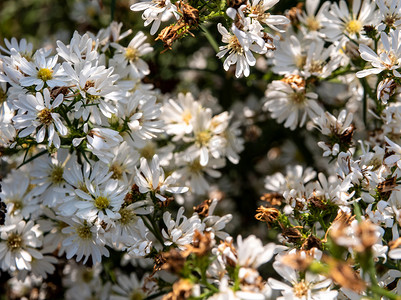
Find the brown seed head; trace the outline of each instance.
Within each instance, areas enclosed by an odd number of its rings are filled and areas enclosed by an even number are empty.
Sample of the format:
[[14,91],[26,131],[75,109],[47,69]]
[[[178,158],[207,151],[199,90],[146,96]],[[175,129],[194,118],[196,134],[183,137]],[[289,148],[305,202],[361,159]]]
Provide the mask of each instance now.
[[256,210],[257,214],[256,213],[255,218],[259,221],[266,222],[266,223],[270,228],[270,225],[276,222],[278,217],[280,214],[279,210],[275,208],[270,208],[262,206],[261,206]]
[[211,206],[212,200],[210,199],[206,200],[205,199],[202,203],[195,207],[193,207],[194,212],[196,212],[199,216],[200,218],[204,218],[208,216],[209,210],[210,204]]
[[189,298],[192,294],[192,289],[193,285],[192,284],[189,280],[185,279],[180,279],[180,280],[174,283],[172,289],[172,291],[163,297],[162,300],[184,300]]

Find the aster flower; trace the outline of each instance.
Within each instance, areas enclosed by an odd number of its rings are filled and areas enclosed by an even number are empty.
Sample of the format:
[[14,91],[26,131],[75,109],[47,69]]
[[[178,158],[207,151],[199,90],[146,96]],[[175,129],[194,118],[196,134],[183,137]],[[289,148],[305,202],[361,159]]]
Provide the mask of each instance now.
[[146,297],[146,293],[145,293],[143,288],[145,284],[144,279],[147,278],[146,273],[139,281],[135,273],[131,273],[129,277],[123,274],[117,277],[117,284],[113,285],[112,288],[113,293],[110,297],[110,300],[123,300],[138,299],[142,299]]
[[385,159],[385,163],[390,166],[397,165],[398,169],[401,169],[401,146],[400,146],[392,141],[386,137],[385,136],[385,140],[388,145],[387,148],[394,152],[394,153]]
[[320,3],[320,0],[305,0],[305,9],[302,13],[298,13],[297,15],[299,22],[304,26],[301,28],[306,29],[305,38],[317,39],[318,38],[322,38],[325,36],[318,31],[322,28],[322,21],[326,19],[324,15],[325,15],[330,4],[329,2],[324,2],[321,6],[317,13],[316,12]]
[[380,54],[376,54],[371,48],[363,44],[360,44],[359,49],[362,58],[367,61],[370,62],[373,68],[363,70],[356,73],[357,78],[362,78],[374,74],[378,74],[385,70],[392,71],[393,75],[397,77],[401,77],[401,75],[396,69],[401,68],[401,48],[399,42],[399,31],[394,31],[388,35],[382,31],[381,36],[381,41],[384,49],[380,50]]
[[111,46],[117,49],[113,58],[119,67],[125,67],[129,64],[129,72],[132,78],[141,78],[150,73],[149,67],[146,63],[141,57],[142,56],[152,52],[153,48],[151,47],[149,43],[145,43],[146,37],[143,32],[138,32],[135,36],[130,42],[126,48],[116,43],[112,43]]
[[164,170],[160,167],[159,157],[155,155],[152,160],[150,166],[145,158],[141,158],[140,163],[140,168],[136,170],[136,174],[134,178],[135,182],[138,186],[141,193],[145,193],[150,192],[154,193],[155,197],[162,201],[166,200],[165,193],[184,193],[188,191],[188,187],[176,187],[170,186],[175,183],[176,179],[171,175],[165,178]]
[[252,0],[250,4],[246,7],[249,17],[256,19],[258,21],[267,25],[274,30],[281,31],[275,25],[284,25],[290,23],[290,21],[287,17],[280,15],[272,15],[266,11],[270,9],[280,0]]
[[37,250],[42,244],[42,240],[41,233],[38,229],[39,225],[35,225],[33,220],[26,222],[20,218],[16,217],[15,218],[9,217],[6,221],[5,225],[0,227],[0,266],[3,271],[27,270],[31,270],[31,261],[35,258],[40,259],[44,256]]
[[15,105],[18,109],[18,114],[13,118],[14,124],[16,129],[22,129],[18,134],[19,137],[25,137],[35,132],[36,132],[36,141],[39,143],[43,142],[47,133],[48,144],[49,146],[53,144],[56,148],[60,148],[60,140],[59,133],[62,137],[67,134],[67,128],[62,122],[59,114],[55,112],[56,108],[62,104],[63,100],[63,95],[61,94],[57,96],[54,100],[51,98],[49,90],[45,88],[43,94],[37,91],[36,96],[32,95],[21,95]]
[[21,71],[25,74],[25,77],[20,79],[20,84],[25,87],[36,86],[36,91],[41,90],[46,84],[49,88],[53,88],[57,86],[65,86],[65,79],[62,74],[62,70],[59,63],[57,65],[58,55],[50,58],[46,58],[44,52],[37,51],[34,56],[34,60],[30,61],[26,60],[23,56],[19,63],[19,67]]
[[[240,42],[237,35],[228,32],[226,28],[220,23],[217,26],[219,31],[222,36],[222,41],[228,45],[218,47],[220,51],[215,55],[220,59],[224,57],[228,52],[228,56],[225,60],[223,64],[224,69],[227,71],[231,65],[236,65],[235,75],[238,79],[242,75],[248,77],[250,73],[250,66],[254,66],[256,64],[256,60],[251,51],[250,47],[244,47]],[[246,36],[242,38],[246,40]]]
[[277,299],[322,299],[336,299],[338,292],[335,290],[330,290],[331,280],[317,274],[313,274],[309,272],[306,272],[305,279],[300,279],[295,270],[277,261],[273,263],[274,270],[290,283],[290,285],[269,277],[268,284],[275,290],[281,290],[282,296]]
[[13,54],[10,52],[14,51],[18,52],[22,57],[31,58],[32,56],[33,43],[28,43],[26,39],[21,39],[18,43],[18,40],[14,37],[9,41],[8,39],[4,39],[4,42],[7,48],[0,46],[0,50],[5,53],[9,55]]
[[303,87],[298,87],[295,85],[290,85],[292,82],[292,77],[287,80],[285,79],[280,81],[276,80],[271,83],[266,91],[266,96],[267,100],[265,103],[264,108],[270,111],[272,118],[276,119],[278,123],[284,123],[284,127],[294,130],[298,126],[302,127],[305,124],[307,117],[312,118],[322,113],[322,110],[315,100],[317,99],[317,94],[310,92],[306,92]]
[[161,22],[169,20],[172,16],[176,16],[177,20],[179,18],[176,6],[171,3],[170,0],[163,0],[151,1],[145,0],[147,1],[141,1],[131,5],[130,9],[133,11],[144,11],[142,15],[142,19],[145,20],[144,26],[147,26],[153,22],[150,30],[150,34],[153,35],[156,33],[160,26]]
[[76,68],[80,68],[88,61],[93,61],[98,59],[99,55],[97,51],[97,41],[90,38],[89,34],[79,35],[77,31],[75,31],[69,45],[65,45],[63,42],[59,41],[56,42],[58,55],[68,62],[73,64]]
[[78,262],[84,257],[83,263],[85,264],[90,256],[94,265],[95,264],[102,261],[102,256],[109,257],[109,251],[105,248],[104,231],[99,225],[89,223],[86,221],[74,217],[65,221],[70,225],[62,230],[62,233],[70,235],[62,242],[62,246],[66,248],[66,255],[67,259],[70,259],[77,254],[76,261]]

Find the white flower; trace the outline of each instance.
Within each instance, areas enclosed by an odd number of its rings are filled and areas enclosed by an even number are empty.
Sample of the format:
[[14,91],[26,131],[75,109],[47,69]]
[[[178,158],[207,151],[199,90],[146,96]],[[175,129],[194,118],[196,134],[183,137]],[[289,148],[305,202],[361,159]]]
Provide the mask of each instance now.
[[126,48],[116,43],[110,45],[117,49],[113,58],[119,67],[125,68],[129,63],[130,69],[130,74],[132,78],[141,78],[150,73],[149,67],[146,63],[141,57],[142,56],[152,52],[153,48],[151,47],[149,43],[144,43],[146,37],[144,33],[140,31],[135,36],[130,42]]
[[322,22],[323,28],[321,31],[325,34],[330,41],[339,41],[341,46],[350,38],[354,40],[361,37],[364,25],[370,25],[374,24],[374,19],[376,4],[374,1],[366,0],[362,1],[358,0],[352,2],[352,7],[349,11],[346,1],[342,0],[338,3],[332,3],[330,10],[324,15],[327,19]]
[[142,15],[142,19],[145,20],[144,26],[147,26],[153,22],[150,32],[151,36],[155,34],[160,26],[161,22],[167,21],[174,15],[178,19],[179,17],[177,13],[177,9],[175,5],[170,2],[170,0],[157,0],[155,1],[148,0],[144,1],[138,2],[130,6],[131,11],[140,11],[144,10]]
[[4,39],[5,46],[9,49],[3,48],[5,47],[0,46],[0,50],[4,52],[9,55],[11,55],[11,52],[14,51],[18,52],[21,56],[26,57],[32,57],[32,53],[33,45],[32,43],[27,43],[26,39],[21,39],[18,43],[18,40],[14,37],[13,37],[10,42],[8,39]]
[[27,61],[24,57],[20,60],[19,65],[20,70],[25,74],[25,77],[20,79],[20,84],[25,87],[36,86],[36,91],[40,90],[44,87],[45,83],[48,87],[53,88],[57,86],[65,86],[66,84],[65,78],[62,75],[62,70],[59,64],[57,64],[58,54],[50,58],[46,58],[44,53],[40,51],[37,51],[34,56],[34,61]]
[[306,28],[307,31],[304,38],[309,38],[313,39],[320,38],[324,38],[324,35],[318,31],[322,28],[322,21],[325,20],[325,14],[327,10],[330,5],[330,1],[323,2],[317,14],[316,11],[320,3],[320,0],[305,0],[305,11],[297,14],[299,21],[303,26],[301,29]]
[[336,299],[338,293],[336,290],[330,291],[331,279],[327,279],[321,275],[314,274],[307,271],[305,275],[305,279],[300,279],[299,276],[295,270],[277,261],[273,263],[274,270],[281,275],[285,279],[290,282],[291,286],[282,282],[272,278],[269,278],[268,282],[272,289],[281,290],[283,297],[279,297],[280,300],[288,299],[292,299],[296,300],[301,299],[312,299],[321,300]]
[[[12,118],[14,115],[14,111],[10,109],[8,105],[6,103],[2,103],[4,104],[0,107],[0,146],[4,147],[8,147],[12,145],[17,135],[17,130],[16,132],[15,128],[12,123]],[[2,91],[1,84],[0,86],[0,102],[2,101],[1,96]]]
[[77,255],[76,260],[78,262],[84,257],[83,263],[85,264],[91,255],[93,264],[101,262],[103,256],[109,257],[109,252],[105,246],[105,242],[103,234],[103,229],[99,225],[88,223],[86,220],[84,221],[74,217],[66,220],[69,226],[62,229],[62,233],[70,235],[63,241],[62,245],[66,250],[66,255],[67,259],[71,259],[75,255]]
[[4,226],[0,227],[0,266],[3,271],[27,270],[31,270],[31,261],[35,258],[40,259],[44,256],[37,250],[42,244],[41,233],[38,229],[38,225],[34,225],[32,220],[27,222],[16,217],[14,218],[8,217]]
[[248,236],[244,241],[240,235],[237,238],[237,248],[236,246],[237,254],[237,264],[242,267],[257,269],[261,265],[269,261],[273,256],[275,248],[275,243],[270,243],[264,246],[263,247],[262,241],[253,235]]
[[172,220],[171,213],[166,211],[163,215],[163,220],[166,226],[167,231],[164,229],[162,229],[162,235],[166,240],[164,243],[166,246],[175,245],[182,250],[186,248],[184,247],[192,242],[195,230],[202,232],[203,230],[203,225],[197,214],[195,214],[189,219],[183,215],[184,211],[184,207],[180,207],[177,213],[176,220]]
[[[244,47],[240,42],[237,35],[229,33],[225,27],[220,23],[216,26],[218,26],[218,30],[222,36],[222,41],[228,45],[219,47],[220,52],[218,52],[216,56],[220,59],[228,53],[228,57],[226,59],[223,64],[224,69],[227,71],[231,65],[236,65],[235,75],[238,79],[242,75],[248,77],[250,73],[250,66],[254,66],[256,64],[256,60],[251,51],[249,47]],[[241,38],[246,39],[246,35],[245,37]],[[241,33],[246,34],[241,31]]]
[[143,288],[145,284],[144,280],[148,276],[145,274],[142,278],[142,280],[138,280],[137,275],[133,272],[129,277],[123,274],[117,277],[117,284],[113,285],[112,290],[114,294],[110,296],[110,300],[125,300],[138,299],[142,299],[147,298]]
[[264,108],[270,111],[272,118],[277,119],[278,123],[284,123],[284,127],[294,130],[298,126],[302,127],[305,124],[307,117],[312,118],[323,113],[323,111],[315,100],[318,98],[317,94],[310,92],[306,92],[304,88],[295,88],[285,81],[276,80],[271,83],[265,93],[268,100],[265,103]]
[[30,95],[21,95],[18,101],[15,102],[15,106],[19,109],[17,114],[13,119],[16,129],[24,129],[18,132],[18,137],[25,137],[30,135],[36,131],[36,140],[39,144],[44,141],[47,132],[48,145],[53,145],[57,148],[59,148],[61,143],[58,133],[62,136],[67,135],[67,128],[62,122],[59,114],[55,112],[55,109],[61,105],[63,101],[63,94],[58,95],[53,101],[51,98],[49,90],[47,88],[43,90],[43,95],[37,91],[36,96]]
[[179,92],[177,101],[172,99],[168,99],[162,108],[162,112],[161,117],[165,123],[165,129],[167,134],[174,135],[173,140],[177,140],[186,134],[190,134],[193,130],[192,120],[194,119],[198,112],[201,108],[199,103],[195,101],[191,93],[184,94]]
[[273,7],[279,0],[252,0],[251,4],[246,7],[249,17],[256,19],[258,21],[267,25],[274,30],[281,31],[274,26],[276,25],[282,25],[290,23],[290,20],[284,16],[280,15],[272,15],[266,11]]
[[84,36],[79,35],[77,31],[75,31],[69,45],[66,45],[60,41],[56,42],[58,47],[57,48],[58,55],[68,62],[72,63],[76,68],[80,68],[83,65],[88,61],[93,61],[98,59],[99,55],[97,51],[97,43],[87,34],[82,35]]
[[188,187],[176,187],[170,186],[175,183],[176,179],[171,175],[165,178],[164,170],[160,167],[159,157],[155,154],[152,160],[150,166],[145,158],[141,158],[139,171],[137,168],[136,170],[136,174],[134,178],[136,184],[138,185],[140,193],[145,193],[150,192],[154,193],[155,197],[162,201],[166,201],[166,193],[184,193],[188,191]]
[[361,57],[372,64],[373,68],[363,70],[356,73],[357,78],[362,78],[372,74],[378,74],[385,70],[392,71],[393,75],[397,77],[401,77],[401,75],[396,69],[401,68],[401,49],[399,41],[399,31],[392,31],[389,36],[383,32],[381,34],[381,41],[384,49],[380,50],[380,54],[377,54],[369,47],[363,44],[360,44],[359,49]]
[[388,145],[390,145],[386,147],[395,153],[386,158],[384,162],[388,165],[390,166],[397,165],[398,169],[401,169],[401,146],[393,142],[389,139],[386,137],[385,136],[385,140]]

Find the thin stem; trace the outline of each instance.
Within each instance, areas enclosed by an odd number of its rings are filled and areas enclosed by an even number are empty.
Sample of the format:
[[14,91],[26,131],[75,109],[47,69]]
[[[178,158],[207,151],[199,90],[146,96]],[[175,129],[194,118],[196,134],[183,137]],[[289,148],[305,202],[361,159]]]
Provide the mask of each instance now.
[[219,52],[219,48],[218,44],[214,38],[205,26],[201,24],[199,26],[204,33],[209,42],[217,54]]

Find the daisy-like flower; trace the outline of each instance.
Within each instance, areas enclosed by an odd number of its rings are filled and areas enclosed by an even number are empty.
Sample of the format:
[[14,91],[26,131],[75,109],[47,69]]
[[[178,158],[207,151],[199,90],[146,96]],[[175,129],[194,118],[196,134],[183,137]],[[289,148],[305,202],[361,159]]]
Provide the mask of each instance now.
[[95,122],[100,125],[102,124],[102,114],[109,119],[116,111],[116,107],[104,98],[114,99],[113,94],[116,90],[114,83],[118,78],[118,74],[113,74],[114,70],[113,68],[107,68],[104,66],[93,66],[91,62],[87,62],[82,67],[82,69],[75,69],[67,62],[63,63],[63,67],[70,79],[69,83],[79,92],[83,99],[75,104],[75,118],[82,118],[86,121],[90,115],[94,118]]
[[192,121],[198,112],[201,108],[199,103],[195,101],[191,93],[184,94],[179,92],[177,101],[171,99],[167,100],[164,106],[163,104],[161,117],[165,123],[165,129],[167,134],[174,135],[173,140],[177,140],[186,134],[190,134],[193,130]]
[[235,75],[238,79],[241,75],[248,77],[250,73],[250,66],[254,66],[256,64],[256,60],[251,51],[250,47],[244,47],[240,42],[238,38],[235,34],[229,33],[225,27],[220,23],[217,26],[219,31],[222,36],[222,41],[228,45],[218,47],[220,51],[215,55],[220,59],[228,53],[228,56],[225,60],[223,64],[224,69],[227,71],[231,65],[236,65]]
[[75,31],[69,45],[65,45],[63,42],[59,41],[56,42],[58,47],[57,48],[58,55],[68,62],[74,64],[74,66],[79,68],[80,66],[85,64],[85,62],[89,61],[93,61],[99,57],[97,50],[97,45],[96,41],[90,38],[88,34],[80,35]]
[[146,37],[144,33],[140,31],[135,36],[130,42],[126,48],[116,43],[111,43],[111,46],[117,49],[113,58],[117,63],[121,67],[126,67],[129,63],[130,67],[130,74],[132,78],[141,78],[150,73],[149,67],[145,61],[140,57],[152,52],[153,48],[151,47],[149,43],[145,43]]
[[117,284],[112,286],[112,291],[114,293],[110,296],[110,300],[123,300],[138,299],[142,299],[146,298],[146,294],[143,289],[145,283],[143,278],[147,278],[146,273],[142,278],[142,280],[139,280],[134,272],[129,277],[125,275],[121,275],[117,277]]
[[171,175],[165,178],[164,170],[160,167],[159,158],[155,154],[152,160],[150,166],[145,158],[141,158],[139,171],[137,168],[136,170],[136,174],[134,178],[136,184],[138,185],[140,193],[145,193],[150,192],[155,193],[155,197],[162,201],[166,201],[166,193],[184,193],[188,191],[188,187],[176,187],[170,186],[175,183],[176,179]]
[[330,10],[325,14],[326,20],[322,22],[324,27],[321,31],[325,34],[330,41],[339,41],[341,46],[350,38],[356,40],[360,38],[363,30],[363,26],[367,25],[371,25],[375,23],[374,21],[376,5],[375,1],[365,0],[363,1],[359,0],[353,1],[351,11],[348,6],[345,0],[341,0],[339,4],[335,3],[332,4]]
[[[12,123],[12,119],[14,115],[14,111],[9,108],[8,104],[4,103],[0,106],[0,146],[7,147],[11,146],[17,135],[15,128]],[[0,102],[2,102],[2,95],[1,82],[0,85]]]
[[144,26],[147,26],[153,22],[150,30],[150,34],[153,35],[156,33],[160,26],[161,22],[169,20],[172,16],[176,16],[177,20],[179,18],[176,6],[172,4],[170,0],[157,0],[155,1],[148,0],[144,1],[141,1],[131,5],[130,9],[133,11],[144,11],[142,15],[142,19],[145,20]]
[[285,280],[289,281],[290,285],[272,278],[269,278],[268,282],[272,289],[282,291],[282,297],[276,298],[281,300],[288,299],[328,299],[336,299],[338,292],[335,290],[330,290],[330,286],[332,282],[331,279],[327,279],[321,275],[306,272],[305,279],[300,279],[299,276],[295,270],[277,261],[272,264],[277,273],[281,275]]
[[386,28],[391,29],[395,29],[401,25],[401,2],[396,0],[395,1],[381,0],[376,0],[376,3],[379,8],[379,9],[381,16],[381,22],[377,27],[379,31],[384,31]]
[[280,15],[272,15],[266,11],[270,9],[280,0],[252,0],[250,4],[246,6],[248,16],[258,21],[267,25],[274,30],[281,31],[275,25],[282,25],[289,24],[290,20],[284,16]]
[[162,228],[162,235],[167,240],[163,243],[167,246],[175,244],[182,250],[186,247],[185,246],[191,243],[193,239],[193,236],[196,230],[203,232],[203,228],[204,226],[201,222],[198,215],[194,214],[189,220],[184,214],[184,208],[181,206],[177,213],[176,220],[172,220],[170,211],[163,214],[163,220],[166,226],[166,230]]
[[53,144],[56,148],[59,148],[61,143],[59,135],[64,136],[67,134],[67,128],[62,122],[59,114],[55,112],[56,108],[62,104],[63,100],[63,95],[59,94],[54,100],[51,98],[49,90],[45,88],[43,94],[37,91],[36,96],[32,95],[21,95],[14,105],[19,109],[17,115],[13,118],[14,124],[16,129],[22,129],[18,134],[19,137],[25,137],[30,135],[36,131],[36,141],[39,143],[43,142],[47,133],[48,144],[49,146]]
[[381,40],[383,47],[379,54],[375,53],[371,48],[363,44],[360,44],[359,49],[362,58],[367,61],[370,62],[373,68],[363,70],[356,73],[357,78],[362,78],[372,74],[378,74],[385,70],[392,71],[395,77],[401,77],[401,75],[396,69],[401,68],[401,49],[399,39],[399,31],[392,31],[389,36],[384,32],[381,33]]
[[0,50],[5,53],[11,56],[11,52],[14,51],[18,52],[21,56],[27,58],[31,58],[32,54],[33,44],[26,41],[26,39],[21,39],[18,43],[18,40],[14,37],[13,37],[10,42],[8,39],[4,39],[4,42],[7,48],[7,49],[1,46],[0,45]]
[[33,258],[40,259],[44,256],[37,250],[42,244],[41,233],[38,229],[39,225],[35,225],[32,220],[28,222],[26,222],[17,217],[13,218],[9,216],[6,220],[5,225],[0,227],[0,266],[3,271],[31,270],[31,262]]
[[62,228],[62,233],[70,235],[63,241],[62,245],[66,250],[66,255],[67,259],[71,259],[75,255],[77,255],[76,260],[78,262],[84,257],[83,263],[85,264],[90,256],[94,265],[102,260],[102,256],[109,257],[109,252],[105,246],[104,231],[100,225],[93,224],[89,223],[85,220],[81,220],[74,217],[66,220],[69,226],[63,229]]
[[325,20],[325,14],[330,4],[328,1],[323,3],[317,13],[316,12],[320,2],[319,0],[305,0],[305,10],[301,13],[297,13],[297,16],[301,24],[306,30],[305,34],[305,38],[309,38],[313,39],[320,38],[324,37],[324,35],[318,31],[322,28],[322,21]]
[[323,113],[323,111],[315,100],[317,99],[318,95],[312,92],[307,92],[303,86],[299,87],[294,82],[293,77],[291,77],[286,79],[273,81],[268,87],[266,94],[267,101],[265,103],[264,108],[270,111],[272,118],[276,119],[278,123],[284,123],[284,127],[294,130],[298,126],[302,127],[305,123],[308,117],[313,118]]
[[25,87],[36,86],[36,91],[41,90],[46,84],[49,88],[53,88],[57,86],[65,86],[65,79],[62,75],[62,70],[59,63],[57,65],[58,55],[48,58],[46,58],[44,52],[40,51],[37,51],[34,56],[34,61],[28,61],[23,56],[19,63],[19,67],[21,71],[25,74],[24,78],[20,79],[20,84]]

